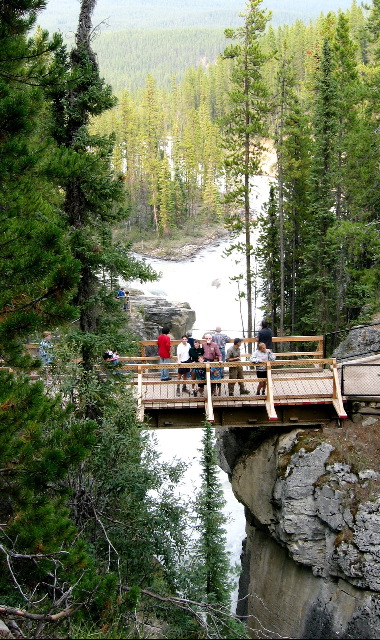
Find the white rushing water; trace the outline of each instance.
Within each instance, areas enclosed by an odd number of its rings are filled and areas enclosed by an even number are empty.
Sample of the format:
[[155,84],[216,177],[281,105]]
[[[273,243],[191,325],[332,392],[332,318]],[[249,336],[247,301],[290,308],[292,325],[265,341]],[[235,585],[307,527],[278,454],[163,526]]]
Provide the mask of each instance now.
[[[241,310],[245,323],[247,315],[244,299],[240,310],[237,285],[229,278],[244,272],[245,267],[244,256],[235,253],[225,258],[225,249],[231,245],[231,240],[223,240],[220,244],[203,249],[194,258],[184,261],[176,262],[153,259],[146,260],[154,269],[163,275],[159,281],[142,285],[138,281],[127,285],[143,290],[145,295],[167,298],[172,301],[188,302],[196,314],[196,321],[193,330],[193,337],[202,337],[206,331],[213,330],[218,325],[232,338],[242,335]],[[183,496],[192,496],[200,484],[199,450],[201,447],[202,429],[169,429],[157,430],[155,434],[163,461],[169,461],[176,457],[190,464],[179,490]],[[225,513],[228,517],[227,530],[227,547],[233,563],[239,561],[242,541],[245,536],[245,521],[243,507],[234,496],[227,475],[220,469],[220,481],[222,485],[226,502]],[[265,176],[257,176],[252,187],[253,215],[259,215],[262,205],[268,198],[270,179]],[[259,292],[257,293],[256,308],[256,331],[261,317]]]
[[[231,239],[224,239],[221,243],[204,249],[191,259],[178,262],[150,258],[145,260],[157,271],[162,274],[161,280],[141,285],[138,281],[128,284],[141,290],[147,295],[166,298],[172,301],[188,302],[196,314],[196,321],[193,330],[193,336],[202,337],[205,331],[214,330],[217,325],[222,326],[222,331],[228,333],[231,337],[242,336],[242,315],[246,324],[247,312],[245,300],[241,300],[242,314],[238,300],[238,290],[236,282],[232,282],[230,278],[245,272],[245,257],[240,253],[236,252],[225,258],[225,251],[231,244]],[[267,201],[270,181],[267,176],[256,176],[252,190],[252,215],[259,215],[263,203]],[[256,319],[256,326],[261,318],[259,290],[257,293],[256,306],[253,310]],[[194,237],[198,234],[194,227]]]

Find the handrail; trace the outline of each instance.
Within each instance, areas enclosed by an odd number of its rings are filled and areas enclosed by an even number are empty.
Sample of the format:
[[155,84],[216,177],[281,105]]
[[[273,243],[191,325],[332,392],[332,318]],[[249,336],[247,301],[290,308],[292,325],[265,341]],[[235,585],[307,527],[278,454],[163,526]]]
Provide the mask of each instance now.
[[[272,342],[276,343],[291,342],[319,342],[324,340],[322,334],[317,336],[272,336]],[[140,341],[140,344],[148,346],[157,346],[157,339],[153,340],[148,340]],[[258,342],[258,338],[241,338],[241,343],[251,343]],[[178,345],[182,341],[179,339],[171,339],[171,344]],[[201,343],[205,343],[206,339],[200,337],[199,342]],[[231,339],[227,344],[233,344],[233,339]]]
[[[121,368],[135,368],[140,366],[148,370],[154,370],[168,368],[206,368],[206,364],[217,366],[221,366],[229,368],[237,366],[235,362],[227,362],[215,361],[215,363],[211,363],[207,362],[203,363],[195,362],[183,363],[179,364],[178,362],[166,363],[158,363],[128,362],[126,357],[124,360],[124,364]],[[315,366],[316,364],[327,365],[331,365],[336,362],[334,358],[307,358],[309,359],[295,360],[283,360],[277,359],[274,361],[270,361],[271,367],[275,367],[309,365]],[[249,366],[253,368],[256,367],[257,363],[248,361],[238,363],[245,367]],[[137,359],[130,356],[129,360],[133,361]],[[262,364],[269,364],[264,362]]]
[[[318,335],[316,336],[276,336],[272,337],[272,342],[275,343],[302,342],[318,342],[317,352],[323,352],[324,336],[322,335]],[[155,340],[150,340],[140,341],[141,354],[144,358],[146,354],[145,347],[150,346],[157,346],[157,339]],[[257,337],[253,338],[242,338],[242,344],[247,343],[246,344],[258,342]],[[176,346],[180,344],[181,340],[171,339],[171,346]],[[203,338],[199,339],[199,341],[202,344],[207,341]],[[233,338],[225,345],[233,345]]]
[[142,387],[143,383],[142,374],[142,368],[140,365],[138,368],[138,373],[137,396],[137,419],[141,422],[145,421],[144,420],[144,407],[142,395]]
[[[275,336],[271,339],[273,343],[310,342],[317,342],[318,344],[316,351],[294,352],[287,352],[281,353],[281,357],[304,356],[308,356],[308,355],[316,357],[323,355],[323,343],[324,337],[320,335],[316,336]],[[157,340],[147,340],[143,341],[140,341],[140,356],[136,356],[132,359],[136,360],[140,359],[141,362],[150,361],[156,361],[159,359],[158,355],[150,356],[146,356],[146,347],[151,346],[157,347]],[[40,343],[30,343],[26,345],[26,349],[30,351],[37,351]],[[256,337],[254,338],[242,338],[242,344],[257,343]],[[174,347],[181,343],[181,340],[171,339],[171,346]],[[129,359],[127,356],[119,356],[119,361],[123,362]],[[249,358],[251,354],[242,353],[241,358]],[[199,340],[202,344],[207,341],[203,338]],[[233,339],[225,345],[233,345]]]

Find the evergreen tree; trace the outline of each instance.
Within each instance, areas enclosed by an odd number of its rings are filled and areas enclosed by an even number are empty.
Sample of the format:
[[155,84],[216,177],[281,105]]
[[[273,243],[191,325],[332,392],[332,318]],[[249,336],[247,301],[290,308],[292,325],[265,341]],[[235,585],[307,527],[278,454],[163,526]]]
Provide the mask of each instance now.
[[313,161],[311,172],[311,213],[309,221],[307,244],[304,250],[304,261],[301,285],[301,295],[304,301],[302,321],[306,331],[314,331],[316,326],[322,332],[331,328],[332,316],[335,309],[335,250],[328,238],[328,231],[335,223],[334,200],[334,190],[337,166],[336,141],[338,124],[336,99],[338,88],[334,73],[331,46],[329,40],[325,37],[316,80],[314,116],[314,130]]
[[275,140],[277,159],[278,195],[280,258],[280,301],[279,334],[280,336],[284,335],[285,299],[285,232],[284,209],[284,150],[285,124],[287,116],[294,103],[295,98],[294,93],[294,76],[290,66],[292,61],[288,58],[287,49],[287,44],[285,40],[283,47],[280,65],[277,76],[277,93],[275,97]]
[[[93,366],[94,359],[100,355],[100,349],[104,350],[106,341],[115,340],[111,336],[120,320],[112,323],[110,315],[102,312],[109,308],[113,292],[103,290],[99,275],[103,270],[113,270],[126,279],[140,278],[144,281],[155,278],[152,269],[130,257],[127,245],[115,245],[112,241],[111,224],[125,216],[126,212],[122,205],[124,193],[121,181],[114,176],[110,164],[114,137],[91,135],[89,131],[89,119],[109,109],[116,103],[110,89],[100,78],[95,56],[90,46],[91,14],[96,0],[82,0],[75,46],[69,57],[63,46],[56,56],[57,69],[66,69],[64,80],[50,92],[54,117],[52,124],[52,134],[65,155],[65,163],[57,168],[65,195],[63,207],[68,226],[71,230],[71,250],[80,267],[80,277],[77,294],[74,300],[79,312],[79,325],[81,333],[81,353],[85,370]],[[103,335],[103,340],[99,341],[98,335]],[[105,326],[108,318],[110,325]],[[90,413],[94,408],[88,407]]]
[[43,1],[21,0],[0,4],[0,119],[3,127],[0,142],[0,226],[1,232],[0,253],[1,267],[0,306],[0,349],[9,364],[20,363],[21,352],[19,347],[20,337],[74,317],[74,310],[70,303],[70,297],[78,279],[78,266],[68,250],[66,230],[57,213],[61,198],[56,180],[52,179],[50,158],[55,156],[57,150],[48,137],[44,126],[45,108],[43,87],[57,81],[49,62],[50,53],[58,46],[57,38],[49,41],[46,33],[41,32],[32,38],[26,36],[35,20],[36,12],[44,6]]
[[194,600],[205,604],[204,611],[205,625],[208,638],[243,638],[247,636],[242,624],[230,614],[232,582],[229,555],[226,549],[226,531],[224,526],[228,520],[223,513],[225,502],[221,485],[218,475],[218,466],[215,447],[215,439],[211,423],[205,421],[203,425],[202,445],[200,462],[201,466],[201,485],[195,498],[194,509],[196,519],[195,528],[197,536],[190,560],[188,569],[183,572],[182,579],[187,596]]
[[300,101],[295,99],[291,109],[288,113],[285,122],[282,154],[284,165],[283,177],[284,183],[284,210],[285,244],[285,325],[291,336],[302,331],[301,323],[303,299],[300,295],[300,286],[301,270],[304,258],[304,248],[307,234],[310,211],[309,204],[310,180],[310,148],[311,142],[308,118]]
[[200,461],[201,467],[201,485],[195,498],[194,509],[196,517],[195,529],[198,537],[192,559],[193,566],[195,566],[195,576],[192,597],[204,601],[229,606],[230,601],[231,583],[229,556],[226,550],[226,532],[224,526],[227,522],[223,512],[225,501],[218,474],[218,468],[215,449],[215,442],[212,425],[206,421],[203,426],[202,448]]
[[[267,92],[262,77],[262,69],[265,59],[259,41],[270,17],[267,12],[260,8],[261,0],[252,0],[247,3],[243,26],[236,29],[226,30],[226,37],[237,41],[225,49],[224,56],[233,61],[231,74],[230,109],[222,123],[225,136],[226,155],[225,166],[227,181],[227,189],[226,202],[234,205],[238,213],[232,212],[227,221],[227,226],[238,235],[243,230],[245,239],[243,243],[239,243],[234,247],[243,252],[245,259],[245,272],[248,315],[247,321],[248,337],[252,338],[252,269],[251,262],[252,254],[251,231],[250,178],[259,172],[261,153],[261,139],[264,133],[264,114],[267,110],[266,103]],[[240,207],[243,207],[243,219],[239,214]]]
[[257,251],[257,259],[259,267],[259,273],[262,283],[262,293],[264,304],[265,316],[270,322],[275,334],[278,323],[281,296],[279,260],[280,252],[278,204],[277,191],[273,184],[270,186],[269,200],[265,207],[264,213],[258,218],[259,232],[259,237],[263,239]]
[[[0,532],[0,587],[2,598],[1,605],[6,608],[11,619],[15,617],[29,637],[40,637],[47,623],[68,619],[86,606],[96,620],[112,609],[110,594],[116,590],[116,574],[102,575],[95,567],[87,546],[71,519],[67,506],[69,495],[64,480],[85,458],[89,449],[94,445],[94,424],[87,420],[76,420],[70,406],[62,410],[59,400],[48,398],[40,382],[31,383],[29,379],[15,376],[10,373],[0,372],[0,496],[1,527]],[[38,614],[29,618],[27,629],[21,624],[31,611]],[[96,593],[96,599],[89,596]]]

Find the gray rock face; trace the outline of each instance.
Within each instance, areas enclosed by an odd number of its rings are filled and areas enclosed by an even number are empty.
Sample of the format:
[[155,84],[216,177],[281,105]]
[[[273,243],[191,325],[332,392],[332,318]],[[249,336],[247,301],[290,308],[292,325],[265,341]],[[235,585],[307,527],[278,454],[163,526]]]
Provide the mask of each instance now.
[[163,326],[167,326],[172,336],[176,339],[180,339],[182,335],[192,328],[195,322],[196,317],[195,313],[187,302],[177,302],[169,301],[164,298],[143,296],[142,294],[134,293],[131,297],[130,327],[140,336],[142,340],[155,340],[160,333]]
[[380,324],[379,327],[363,327],[353,328],[349,333],[346,339],[342,341],[333,353],[333,357],[334,357],[340,360],[350,356],[375,354],[380,352]]
[[231,471],[232,486],[237,498],[246,506],[247,522],[247,534],[240,595],[244,600],[244,615],[248,615],[251,637],[332,638],[380,638],[380,499],[357,504],[353,489],[365,487],[372,475],[369,470],[360,476],[353,472],[349,464],[329,463],[333,446],[322,442],[309,452],[297,445],[299,431],[295,430],[290,433],[270,436],[248,454],[240,457]]

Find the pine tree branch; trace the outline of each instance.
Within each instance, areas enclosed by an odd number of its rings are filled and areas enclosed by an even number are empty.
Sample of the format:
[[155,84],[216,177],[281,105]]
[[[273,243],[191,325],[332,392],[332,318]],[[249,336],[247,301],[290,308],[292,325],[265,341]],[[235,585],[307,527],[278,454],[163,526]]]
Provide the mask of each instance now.
[[108,544],[108,565],[107,570],[110,571],[111,555],[111,548],[116,555],[117,559],[117,569],[119,578],[119,582],[121,578],[120,571],[120,556],[118,552],[112,543],[107,533],[106,529],[104,525],[100,519],[98,513],[93,505],[93,510],[94,516],[96,520],[100,526],[103,532]]
[[27,611],[11,607],[0,605],[0,615],[8,615],[17,617],[36,621],[55,622],[63,619],[68,618],[75,614],[84,604],[80,604],[75,606],[70,607],[61,611],[56,614],[34,614]]
[[[218,625],[226,626],[229,621],[237,619],[231,612],[229,608],[217,603],[213,604],[208,602],[200,602],[185,598],[170,596],[164,596],[146,589],[141,589],[140,593],[159,601],[173,606],[182,610],[192,615],[197,621],[206,634],[205,637],[208,638],[222,637],[218,630]],[[121,591],[130,591],[131,588],[123,585],[119,585]],[[209,627],[208,616],[213,621],[212,630],[209,632]]]

